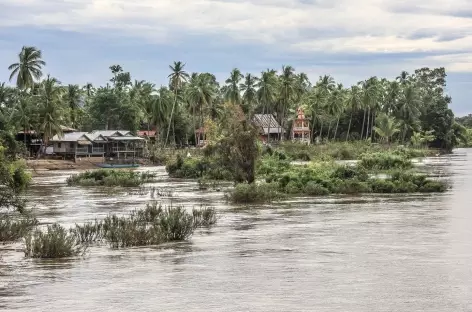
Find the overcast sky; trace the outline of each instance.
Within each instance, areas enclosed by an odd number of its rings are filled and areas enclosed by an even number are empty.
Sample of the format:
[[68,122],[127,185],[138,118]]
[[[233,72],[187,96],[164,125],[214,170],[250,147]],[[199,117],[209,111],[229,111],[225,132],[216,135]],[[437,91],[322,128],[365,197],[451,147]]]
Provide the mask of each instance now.
[[330,74],[338,81],[348,85],[371,76],[394,78],[403,70],[411,72],[416,68],[445,66],[448,73],[448,92],[453,98],[452,108],[457,115],[472,113],[469,103],[472,93],[472,1],[466,0],[200,0],[0,0],[0,81],[8,81],[8,65],[17,61],[17,55],[23,45],[33,45],[41,49],[47,65],[43,73],[58,77],[64,84],[92,82],[97,85],[106,83],[111,76],[108,66],[120,63],[126,71],[130,71],[133,79],[150,80],[158,85],[167,83],[168,65],[177,60],[185,61],[188,72],[213,72],[220,81],[226,79],[231,69],[237,67],[243,72],[257,73],[268,68],[280,69],[282,65],[293,65],[297,71],[306,72],[313,81],[321,75]]

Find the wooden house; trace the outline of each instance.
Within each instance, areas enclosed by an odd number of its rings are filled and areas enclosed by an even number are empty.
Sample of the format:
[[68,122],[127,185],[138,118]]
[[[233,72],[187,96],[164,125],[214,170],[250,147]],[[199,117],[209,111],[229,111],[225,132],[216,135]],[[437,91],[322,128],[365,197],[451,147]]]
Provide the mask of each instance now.
[[284,129],[282,128],[272,114],[255,114],[252,121],[254,126],[259,130],[260,138],[263,142],[274,141],[278,141],[285,133]]

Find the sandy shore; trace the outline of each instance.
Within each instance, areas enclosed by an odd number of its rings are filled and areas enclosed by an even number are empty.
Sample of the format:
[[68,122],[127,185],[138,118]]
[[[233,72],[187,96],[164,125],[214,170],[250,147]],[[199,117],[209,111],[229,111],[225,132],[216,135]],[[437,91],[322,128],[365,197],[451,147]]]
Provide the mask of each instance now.
[[84,158],[76,161],[76,162],[68,160],[45,159],[31,160],[27,160],[27,167],[35,171],[58,170],[77,170],[94,169],[99,168],[95,165],[98,163],[102,163],[104,158],[98,157],[94,158]]

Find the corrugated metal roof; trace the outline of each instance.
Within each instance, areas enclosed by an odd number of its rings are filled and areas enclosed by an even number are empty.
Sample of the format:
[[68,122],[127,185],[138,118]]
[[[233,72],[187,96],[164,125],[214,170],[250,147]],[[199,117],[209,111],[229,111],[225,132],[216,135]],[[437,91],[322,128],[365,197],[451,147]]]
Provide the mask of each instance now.
[[90,133],[96,136],[102,135],[103,137],[120,136],[125,136],[130,134],[130,131],[124,130],[95,130]]
[[87,132],[71,132],[69,133],[64,133],[61,136],[57,135],[54,136],[51,141],[71,142],[75,142],[81,139],[90,139],[86,136],[87,134]]
[[279,125],[277,121],[272,114],[255,114],[253,118],[253,123],[258,127],[262,128],[264,134],[268,134],[270,129],[270,134],[276,134],[284,132],[280,125]]

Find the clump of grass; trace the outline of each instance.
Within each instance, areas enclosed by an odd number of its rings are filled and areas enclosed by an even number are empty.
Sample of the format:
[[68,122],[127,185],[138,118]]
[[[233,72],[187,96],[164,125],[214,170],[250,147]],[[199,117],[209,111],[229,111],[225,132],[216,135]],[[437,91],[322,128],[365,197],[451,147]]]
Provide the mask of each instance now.
[[235,203],[258,203],[269,202],[282,199],[284,196],[278,189],[278,185],[275,183],[264,183],[257,184],[257,183],[250,184],[244,183],[237,184],[235,188],[227,194],[227,198],[231,201]]
[[75,228],[70,229],[71,234],[75,236],[78,242],[88,244],[96,242],[103,238],[103,223],[97,220],[93,222],[89,222],[82,225],[75,224]]
[[88,171],[70,176],[67,180],[67,184],[70,186],[113,186],[132,187],[136,187],[148,182],[152,181],[155,176],[155,173],[145,172],[141,173],[139,172],[118,170],[100,169],[98,170]]
[[195,209],[195,207],[192,211],[193,219],[193,223],[194,227],[209,227],[217,223],[217,215],[216,210],[212,207],[203,207],[205,208]]
[[76,236],[70,233],[63,227],[58,224],[47,225],[47,230],[44,232],[39,229],[37,229],[25,238],[25,256],[31,258],[62,258],[76,256],[82,254],[85,250],[84,246],[77,241]]
[[381,152],[377,153],[366,154],[362,155],[360,159],[359,165],[367,169],[372,170],[379,170],[402,169],[408,169],[413,166],[411,161],[404,156],[397,155],[392,153]]
[[15,217],[8,215],[1,215],[0,224],[0,242],[11,242],[16,241],[30,233],[34,226],[36,226],[38,223],[37,219],[28,215],[22,215]]
[[193,222],[193,217],[181,206],[177,207],[169,207],[165,209],[158,220],[154,225],[157,229],[162,238],[166,241],[179,241],[188,239],[192,235],[195,228]]

